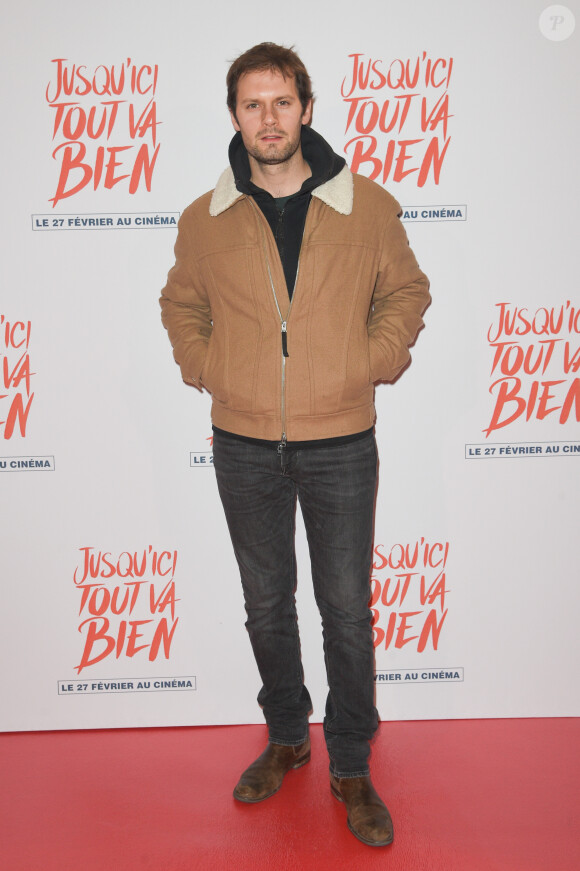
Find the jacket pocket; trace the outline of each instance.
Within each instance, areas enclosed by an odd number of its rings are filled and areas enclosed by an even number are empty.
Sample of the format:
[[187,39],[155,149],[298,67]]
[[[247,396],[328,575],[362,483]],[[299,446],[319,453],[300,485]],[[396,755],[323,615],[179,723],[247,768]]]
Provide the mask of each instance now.
[[224,404],[228,401],[227,378],[226,372],[227,368],[225,351],[223,343],[217,333],[214,324],[214,328],[210,337],[206,355],[201,374],[201,380],[203,385],[211,394],[214,400]]
[[370,373],[370,355],[368,337],[365,336],[365,340],[357,343],[351,348],[347,359],[343,393],[342,397],[345,402],[352,405],[367,399],[368,390],[372,383]]

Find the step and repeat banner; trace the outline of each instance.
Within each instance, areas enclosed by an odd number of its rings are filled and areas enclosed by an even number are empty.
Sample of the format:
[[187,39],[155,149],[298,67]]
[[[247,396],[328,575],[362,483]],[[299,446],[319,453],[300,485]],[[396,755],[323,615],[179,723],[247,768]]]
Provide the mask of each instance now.
[[[2,504],[0,729],[29,730],[263,722],[255,700],[260,684],[245,630],[242,594],[213,475],[209,396],[183,384],[160,319],[158,297],[172,263],[177,221],[186,204],[213,187],[225,166],[232,129],[226,108],[225,75],[230,61],[256,42],[269,40],[296,46],[312,77],[316,95],[313,125],[354,170],[385,186],[398,199],[411,245],[430,280],[433,299],[407,369],[396,382],[375,388],[380,471],[371,593],[376,651],[376,698],[382,719],[579,716],[577,617],[580,605],[577,551],[580,471],[580,289],[578,279],[579,4],[554,5],[528,0],[482,2],[373,0],[358,8],[339,0],[330,7],[303,2],[265,11],[261,3],[107,0],[95,4],[32,1],[5,11],[2,32],[2,117],[0,481]],[[313,721],[321,721],[326,690],[320,622],[312,594],[305,534],[298,515],[298,603],[306,678],[314,701]]]

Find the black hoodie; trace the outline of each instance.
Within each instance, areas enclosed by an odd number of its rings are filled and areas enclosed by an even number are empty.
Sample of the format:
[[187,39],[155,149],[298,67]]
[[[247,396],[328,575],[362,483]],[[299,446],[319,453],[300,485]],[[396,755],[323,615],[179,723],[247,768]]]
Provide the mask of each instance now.
[[255,185],[251,180],[251,171],[247,152],[243,144],[241,133],[236,133],[229,146],[229,159],[234,175],[237,189],[242,193],[252,196],[266,217],[276,241],[282,264],[290,299],[292,298],[296,277],[300,250],[306,217],[311,197],[311,191],[337,175],[345,165],[345,159],[334,153],[331,147],[322,137],[309,127],[303,125],[301,133],[301,146],[303,156],[310,166],[312,175],[304,181],[300,190],[290,196],[277,201],[271,194]]

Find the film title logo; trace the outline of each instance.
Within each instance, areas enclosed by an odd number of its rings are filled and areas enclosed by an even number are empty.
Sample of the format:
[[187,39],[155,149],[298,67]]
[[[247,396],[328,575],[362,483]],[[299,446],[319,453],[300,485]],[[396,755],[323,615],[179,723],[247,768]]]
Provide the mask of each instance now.
[[453,58],[431,57],[424,51],[418,57],[385,62],[381,59],[365,58],[364,54],[356,53],[348,55],[352,62],[351,70],[342,82],[341,95],[348,108],[346,133],[351,135],[343,149],[350,160],[350,168],[384,184],[389,179],[396,183],[415,173],[416,187],[423,187],[430,178],[438,185],[442,167],[451,139],[447,132],[450,117],[448,89],[453,67]]
[[430,543],[423,537],[413,543],[395,544],[388,548],[381,544],[376,545],[374,551],[375,557],[372,567],[370,608],[373,616],[374,647],[401,649],[409,644],[419,652],[438,649],[439,638],[448,610],[446,606],[446,566],[449,550],[449,542]]
[[74,571],[73,580],[81,595],[79,613],[81,620],[77,629],[84,638],[84,646],[79,664],[75,668],[79,674],[85,668],[107,659],[124,657],[131,659],[137,654],[146,650],[148,661],[156,661],[161,655],[169,660],[171,646],[179,618],[175,616],[177,597],[174,577],[177,563],[177,551],[155,551],[150,544],[147,549],[137,552],[124,551],[117,555],[87,547],[80,548],[81,558]]
[[0,315],[0,355],[2,359],[2,377],[0,397],[0,429],[5,440],[11,439],[15,431],[25,438],[28,418],[34,394],[31,390],[31,378],[35,373],[30,370],[29,348],[31,331],[31,321],[10,322],[4,315]]
[[492,381],[489,391],[495,402],[490,422],[484,431],[487,438],[493,432],[520,420],[543,420],[550,417],[565,425],[572,415],[580,423],[580,377],[574,377],[580,368],[580,311],[568,301],[560,306],[541,307],[533,311],[505,302],[496,303],[497,318],[489,327],[487,338],[493,353],[491,372]]
[[102,188],[109,190],[124,181],[131,195],[144,187],[150,193],[153,174],[160,146],[157,142],[157,124],[156,93],[158,77],[158,65],[138,65],[129,58],[120,65],[99,65],[90,71],[85,65],[78,65],[63,58],[53,59],[53,77],[46,87],[45,98],[54,114],[52,139],[55,144],[51,155],[61,166],[55,193],[50,200],[54,206],[62,200],[78,193],[89,185],[95,190]]

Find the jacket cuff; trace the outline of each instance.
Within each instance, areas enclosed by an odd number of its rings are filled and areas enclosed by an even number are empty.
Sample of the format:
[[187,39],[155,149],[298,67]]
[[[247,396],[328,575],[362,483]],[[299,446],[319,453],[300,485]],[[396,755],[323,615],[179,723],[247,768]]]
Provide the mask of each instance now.
[[380,347],[369,336],[369,361],[370,379],[372,383],[376,383],[380,381],[389,381],[393,380],[409,361],[411,355],[408,348],[402,347],[395,360],[387,361],[381,351]]

